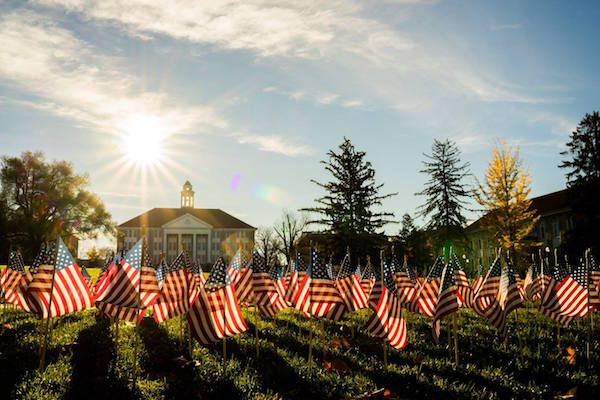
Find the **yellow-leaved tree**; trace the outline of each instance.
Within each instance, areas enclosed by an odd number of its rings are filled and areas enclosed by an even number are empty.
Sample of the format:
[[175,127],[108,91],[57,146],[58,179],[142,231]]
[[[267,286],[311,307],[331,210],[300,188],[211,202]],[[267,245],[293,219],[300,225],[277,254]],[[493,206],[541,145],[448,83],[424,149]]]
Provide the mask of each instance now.
[[528,237],[539,218],[535,209],[531,209],[531,200],[529,200],[531,178],[528,172],[524,171],[520,157],[518,147],[507,146],[505,142],[500,141],[494,146],[492,159],[485,174],[485,178],[483,182],[478,181],[474,192],[476,200],[487,212],[484,220],[490,233],[504,250],[510,250],[515,260],[522,256],[529,246],[537,244]]

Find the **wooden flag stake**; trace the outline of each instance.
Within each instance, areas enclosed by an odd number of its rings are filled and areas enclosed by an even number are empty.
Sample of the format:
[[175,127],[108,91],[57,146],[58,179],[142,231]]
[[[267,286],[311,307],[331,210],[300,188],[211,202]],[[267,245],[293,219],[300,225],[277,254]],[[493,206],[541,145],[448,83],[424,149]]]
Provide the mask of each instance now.
[[518,340],[520,353],[520,360],[522,364],[523,362],[523,351],[521,337],[519,332],[518,319],[518,310],[515,310],[514,317],[515,315],[515,328]]
[[457,327],[457,318],[456,313],[453,313],[453,318],[454,338],[454,343],[455,361],[457,367],[459,364],[459,357],[458,346]]
[[[380,251],[380,270],[381,276],[380,274],[382,292],[383,294],[383,288],[385,284],[384,275],[384,252],[382,248]],[[383,349],[384,353],[383,352],[384,367],[387,371],[387,343],[384,339],[383,345]]]
[[326,350],[325,333],[324,326],[324,322],[322,318],[320,322],[321,332],[321,336],[323,348],[322,355],[323,364],[325,362]]
[[52,303],[53,294],[53,290],[55,282],[56,266],[57,256],[58,254],[59,240],[57,237],[56,241],[56,245],[54,257],[54,265],[52,277],[51,282],[50,292],[48,306],[48,313],[45,327],[43,337],[43,344],[41,349],[39,369],[41,373],[45,367],[45,361],[48,342],[48,334],[50,319]]
[[255,339],[256,355],[257,360],[259,357],[259,347],[258,328],[258,310],[256,304],[255,306],[255,310],[256,314],[255,321]]
[[309,329],[309,347],[308,358],[309,370],[309,374],[311,374],[312,370],[312,338],[313,334],[312,333],[312,329]]

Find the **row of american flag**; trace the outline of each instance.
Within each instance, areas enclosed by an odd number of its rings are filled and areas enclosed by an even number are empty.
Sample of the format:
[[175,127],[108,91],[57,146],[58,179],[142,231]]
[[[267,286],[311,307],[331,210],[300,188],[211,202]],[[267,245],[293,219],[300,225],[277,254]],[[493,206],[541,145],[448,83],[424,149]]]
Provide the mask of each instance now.
[[95,283],[85,268],[79,268],[62,239],[43,246],[27,272],[19,251],[11,251],[8,264],[1,277],[3,300],[43,319],[60,316],[93,307],[112,319],[138,323],[149,309],[158,324],[179,315],[186,316],[192,334],[201,344],[210,344],[247,331],[247,326],[240,309],[252,305],[267,319],[287,308],[295,308],[308,318],[326,318],[338,322],[348,314],[361,309],[373,310],[364,329],[399,350],[407,344],[407,329],[402,310],[431,317],[433,339],[439,341],[441,320],[462,308],[469,308],[489,321],[504,338],[507,334],[507,319],[510,313],[523,305],[524,301],[539,301],[539,311],[566,326],[576,317],[584,317],[599,306],[600,268],[591,255],[573,266],[556,262],[551,266],[547,259],[532,263],[523,281],[516,272],[509,256],[503,258],[500,251],[484,275],[482,266],[474,280],[469,281],[455,253],[438,257],[426,277],[420,279],[405,260],[402,265],[394,255],[375,268],[368,259],[365,268],[352,264],[349,252],[343,258],[338,272],[334,273],[331,259],[324,261],[316,248],[310,248],[308,265],[299,253],[285,271],[277,267],[269,268],[256,249],[250,256],[239,250],[228,264],[220,256],[207,279],[201,268],[184,250],[169,264],[162,259],[157,267],[152,265],[145,243],[142,239],[126,252],[121,252],[108,259]]

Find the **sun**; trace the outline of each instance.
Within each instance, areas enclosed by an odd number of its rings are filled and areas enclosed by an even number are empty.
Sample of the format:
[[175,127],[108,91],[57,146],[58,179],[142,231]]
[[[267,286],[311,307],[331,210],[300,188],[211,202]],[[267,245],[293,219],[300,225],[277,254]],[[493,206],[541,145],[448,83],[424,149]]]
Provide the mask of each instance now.
[[123,151],[124,155],[129,161],[139,165],[155,165],[161,162],[163,155],[164,142],[166,138],[166,128],[160,119],[154,116],[142,114],[129,117],[121,126],[121,132],[118,138],[118,146]]

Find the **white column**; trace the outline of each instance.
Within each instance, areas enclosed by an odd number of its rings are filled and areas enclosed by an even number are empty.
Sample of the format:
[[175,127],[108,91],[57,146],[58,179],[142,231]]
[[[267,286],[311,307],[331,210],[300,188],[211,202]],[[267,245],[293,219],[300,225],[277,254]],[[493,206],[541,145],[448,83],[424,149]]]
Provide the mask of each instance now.
[[179,251],[182,247],[182,237],[181,233],[178,233],[178,237],[177,252],[175,253],[179,253]]
[[190,254],[192,254],[193,259],[195,260],[197,259],[197,255],[196,251],[197,245],[196,236],[197,238],[197,232],[196,232],[194,233],[193,234],[193,238],[192,242],[193,244],[193,248]]

